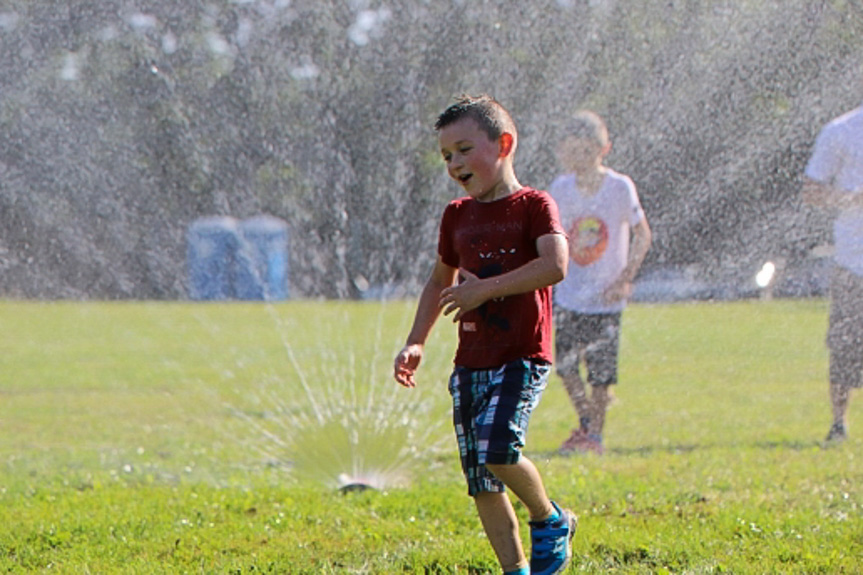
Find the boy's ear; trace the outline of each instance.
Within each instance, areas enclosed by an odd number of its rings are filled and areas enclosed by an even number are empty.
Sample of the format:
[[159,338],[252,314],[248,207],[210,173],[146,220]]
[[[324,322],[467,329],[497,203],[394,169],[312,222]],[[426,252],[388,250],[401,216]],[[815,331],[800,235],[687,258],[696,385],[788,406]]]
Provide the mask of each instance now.
[[513,150],[514,138],[512,134],[505,131],[500,137],[499,141],[500,145],[500,156],[503,157],[507,156],[511,154]]

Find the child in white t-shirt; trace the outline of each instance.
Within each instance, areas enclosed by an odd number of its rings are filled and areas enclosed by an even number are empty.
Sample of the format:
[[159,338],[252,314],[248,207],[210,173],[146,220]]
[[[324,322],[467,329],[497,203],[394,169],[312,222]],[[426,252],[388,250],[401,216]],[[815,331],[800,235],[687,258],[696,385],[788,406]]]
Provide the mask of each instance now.
[[[632,283],[650,246],[651,232],[632,179],[604,166],[602,162],[612,148],[603,119],[591,111],[578,112],[568,127],[558,150],[558,159],[565,172],[551,183],[549,191],[558,204],[561,223],[569,235],[570,265],[566,278],[555,287],[556,355],[557,370],[579,417],[579,425],[562,444],[561,452],[603,452],[602,434],[610,395],[610,386],[616,384],[621,314],[632,291]],[[592,390],[589,396],[579,370],[582,362],[586,367],[587,381]]]
[[807,203],[831,210],[835,216],[834,225],[834,267],[830,289],[831,300],[827,341],[830,353],[829,366],[829,391],[833,420],[826,439],[827,443],[842,442],[847,436],[847,414],[851,390],[863,388],[863,104],[858,108],[836,118],[823,127],[817,138],[812,155],[806,167],[803,196]]

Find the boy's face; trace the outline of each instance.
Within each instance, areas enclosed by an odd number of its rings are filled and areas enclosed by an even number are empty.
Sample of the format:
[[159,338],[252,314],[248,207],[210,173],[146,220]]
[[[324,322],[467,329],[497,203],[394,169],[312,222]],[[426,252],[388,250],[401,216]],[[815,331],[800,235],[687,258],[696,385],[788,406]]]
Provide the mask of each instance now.
[[511,138],[510,134],[505,134],[497,141],[490,139],[473,118],[464,118],[440,129],[439,134],[439,144],[449,175],[458,182],[469,196],[480,201],[492,199],[496,188],[502,181],[503,167],[509,150],[504,150],[502,144],[505,138]]
[[569,137],[562,142],[558,151],[558,159],[562,167],[567,171],[584,172],[601,164],[602,160],[607,153],[609,146],[603,146],[595,140],[589,138]]

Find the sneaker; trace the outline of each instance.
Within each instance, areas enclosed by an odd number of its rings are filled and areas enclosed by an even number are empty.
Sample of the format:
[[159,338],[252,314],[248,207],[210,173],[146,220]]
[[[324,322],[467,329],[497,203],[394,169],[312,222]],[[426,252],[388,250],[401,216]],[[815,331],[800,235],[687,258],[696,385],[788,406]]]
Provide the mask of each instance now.
[[566,455],[574,453],[594,453],[601,456],[604,452],[602,441],[580,430],[572,432],[574,433],[564,443],[559,449],[559,453]]
[[532,546],[530,562],[530,572],[534,575],[555,575],[563,572],[571,560],[572,554],[572,540],[577,528],[577,517],[570,511],[559,507],[556,503],[551,502],[558,514],[558,518],[554,521],[530,522]]
[[559,449],[560,453],[568,453],[576,450],[578,445],[583,442],[587,435],[583,429],[573,429],[571,434],[561,445]]
[[844,425],[840,423],[834,423],[831,427],[825,439],[825,443],[838,443],[844,441],[847,437],[847,432]]
[[602,455],[604,453],[604,449],[601,435],[596,435],[588,434],[586,441],[584,444],[583,449],[584,452],[592,452],[598,455]]

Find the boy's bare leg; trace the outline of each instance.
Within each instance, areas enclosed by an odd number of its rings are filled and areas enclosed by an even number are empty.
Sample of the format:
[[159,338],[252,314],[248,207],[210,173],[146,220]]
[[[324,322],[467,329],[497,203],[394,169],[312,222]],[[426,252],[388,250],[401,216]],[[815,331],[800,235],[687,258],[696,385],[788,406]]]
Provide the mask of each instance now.
[[850,396],[849,380],[854,378],[849,377],[849,373],[858,373],[863,366],[852,359],[859,350],[839,349],[831,348],[829,360],[829,391],[834,425],[840,425],[844,427]]
[[541,521],[549,517],[555,511],[547,495],[541,476],[533,463],[523,455],[516,464],[487,464],[486,466],[527,508],[531,521]]
[[592,435],[601,435],[604,428],[604,424],[607,410],[611,397],[609,390],[610,385],[595,385],[592,390],[591,397],[591,404],[590,419],[588,433]]
[[576,411],[580,421],[591,417],[591,401],[587,394],[585,384],[578,372],[562,376],[561,378],[568,395]]
[[513,571],[528,565],[521,543],[518,520],[507,493],[487,492],[476,494],[474,499],[477,510],[484,529],[491,545],[504,571]]
[[849,388],[835,382],[831,382],[830,387],[830,396],[832,408],[833,421],[834,425],[840,425],[844,426],[849,400]]

